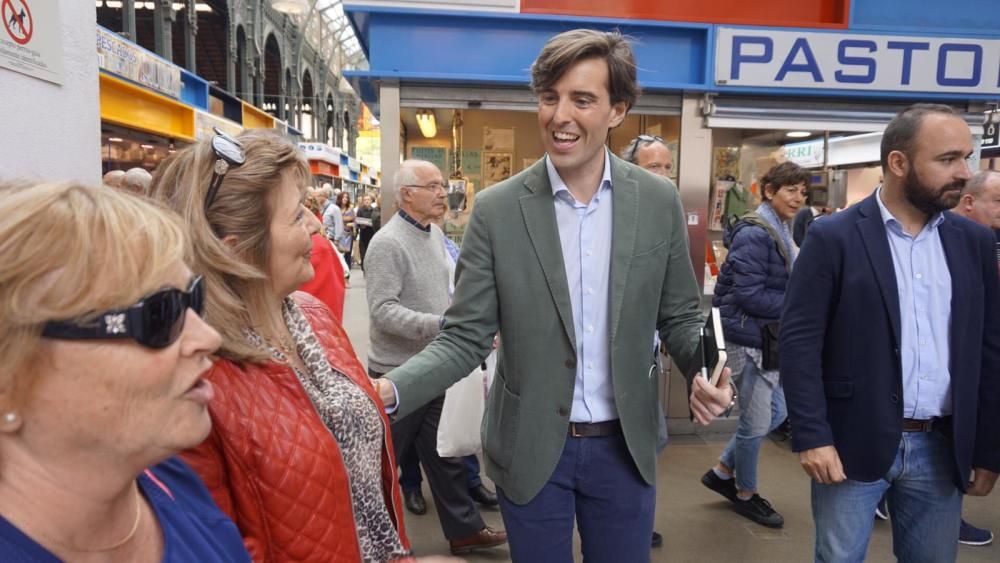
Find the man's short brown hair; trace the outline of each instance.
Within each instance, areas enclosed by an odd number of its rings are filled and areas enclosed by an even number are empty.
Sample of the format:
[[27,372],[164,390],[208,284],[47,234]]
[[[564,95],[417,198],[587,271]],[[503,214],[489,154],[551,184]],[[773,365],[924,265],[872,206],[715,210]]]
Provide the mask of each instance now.
[[912,105],[899,112],[890,122],[883,133],[880,150],[880,163],[883,170],[887,170],[889,154],[894,151],[899,151],[912,159],[913,148],[923,120],[927,115],[934,114],[950,115],[961,118],[954,108],[941,104],[920,103]]
[[531,88],[536,95],[550,89],[563,75],[572,66],[579,61],[592,58],[601,58],[605,60],[609,69],[608,88],[612,105],[622,102],[626,102],[626,111],[632,107],[640,94],[640,88],[637,81],[635,57],[627,38],[617,31],[605,32],[587,29],[577,29],[558,34],[548,41],[531,67]]

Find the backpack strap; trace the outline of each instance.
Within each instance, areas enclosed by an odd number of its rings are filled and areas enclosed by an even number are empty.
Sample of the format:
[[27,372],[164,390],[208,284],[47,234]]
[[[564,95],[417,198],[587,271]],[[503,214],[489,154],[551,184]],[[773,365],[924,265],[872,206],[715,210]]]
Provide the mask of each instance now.
[[786,269],[791,274],[791,258],[788,251],[777,232],[769,222],[767,221],[754,210],[750,210],[743,214],[739,219],[734,227],[733,235],[740,223],[743,223],[759,226],[764,229],[776,244],[779,253],[785,261]]

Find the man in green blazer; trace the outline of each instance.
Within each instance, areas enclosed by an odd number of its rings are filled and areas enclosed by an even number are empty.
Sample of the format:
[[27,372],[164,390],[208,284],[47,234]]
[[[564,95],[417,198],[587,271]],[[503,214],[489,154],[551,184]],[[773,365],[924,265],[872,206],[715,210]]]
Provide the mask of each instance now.
[[[482,427],[487,474],[496,482],[513,561],[572,562],[573,522],[577,520],[586,561],[648,561],[655,503],[658,377],[649,336],[656,330],[686,375],[699,369],[700,295],[691,264],[679,193],[673,184],[611,155],[605,144],[610,129],[619,125],[639,94],[633,50],[620,34],[576,29],[551,38],[532,67],[532,89],[539,96],[538,117],[546,157],[519,174],[478,194],[465,235],[456,272],[455,294],[438,337],[420,353],[385,376],[392,384],[378,383],[382,400],[402,417],[437,396],[467,374],[488,355],[495,333],[501,333],[499,361]],[[693,415],[705,425],[734,402],[727,372],[716,387],[694,377],[691,404]]]

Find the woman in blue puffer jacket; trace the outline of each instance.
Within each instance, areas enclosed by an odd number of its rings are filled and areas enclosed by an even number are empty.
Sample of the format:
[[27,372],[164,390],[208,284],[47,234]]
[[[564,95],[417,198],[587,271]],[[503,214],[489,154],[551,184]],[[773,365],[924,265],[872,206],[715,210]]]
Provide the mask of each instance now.
[[764,326],[780,318],[786,286],[798,250],[793,241],[790,227],[792,219],[805,202],[810,176],[808,172],[794,163],[786,162],[773,167],[761,180],[763,201],[756,211],[744,215],[727,235],[729,252],[717,281],[713,305],[720,308],[730,367],[738,385],[740,413],[739,425],[717,464],[702,477],[702,483],[733,502],[736,512],[762,525],[778,528],[783,526],[783,518],[757,492],[757,466],[761,441],[786,418],[786,408],[777,370],[764,370],[762,360],[762,331]]

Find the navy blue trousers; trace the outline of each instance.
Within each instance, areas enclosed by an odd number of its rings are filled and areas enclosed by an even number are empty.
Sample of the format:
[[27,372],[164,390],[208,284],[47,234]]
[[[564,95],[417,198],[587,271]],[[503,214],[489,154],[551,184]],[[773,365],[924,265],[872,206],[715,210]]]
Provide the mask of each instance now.
[[645,483],[631,459],[623,435],[605,437],[587,438],[567,437],[563,452],[555,470],[543,489],[526,505],[515,504],[498,488],[500,507],[508,537],[511,557],[515,563],[573,563],[573,527],[575,521],[581,537],[584,563],[641,563],[649,561],[655,509],[655,487]]

